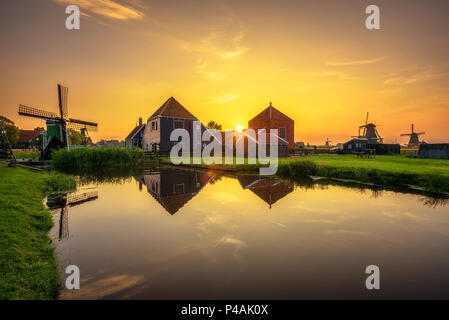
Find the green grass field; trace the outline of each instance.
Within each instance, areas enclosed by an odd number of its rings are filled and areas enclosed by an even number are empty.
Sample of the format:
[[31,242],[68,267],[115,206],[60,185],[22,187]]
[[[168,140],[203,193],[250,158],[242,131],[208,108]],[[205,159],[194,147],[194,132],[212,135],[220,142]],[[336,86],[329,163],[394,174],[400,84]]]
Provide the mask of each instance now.
[[49,239],[48,232],[52,225],[51,213],[44,207],[43,200],[46,193],[66,190],[76,188],[76,182],[73,177],[56,173],[40,172],[35,172],[22,168],[9,168],[4,162],[0,162],[0,274],[0,299],[50,299],[56,297],[60,282],[58,270],[55,259],[54,249]]
[[[443,193],[449,193],[449,160],[409,158],[404,154],[393,155],[377,156],[374,158],[358,158],[351,155],[316,155],[299,158],[290,157],[288,158],[279,158],[278,169],[277,175],[290,180],[301,179],[310,176],[317,176],[340,179],[352,180],[365,183],[371,183],[383,186],[410,186],[427,191]],[[247,164],[247,158],[244,164],[225,164],[224,167],[232,167],[238,172],[256,172],[261,164]],[[170,163],[169,157],[160,157],[161,163]],[[186,162],[190,161],[187,157]],[[213,168],[214,164],[209,167]]]
[[433,175],[435,174],[448,177],[449,179],[449,160],[431,159],[424,159],[410,158],[405,155],[393,155],[377,156],[374,158],[357,158],[352,155],[317,155],[315,156],[309,156],[301,159],[295,158],[281,158],[279,164],[286,164],[297,161],[309,160],[314,162],[319,165],[326,166],[331,166],[343,168],[350,168],[355,169],[360,168],[373,170],[375,169],[395,173],[404,173],[426,175]]
[[40,158],[40,152],[31,152],[17,151],[19,152],[14,152],[15,157],[18,159],[31,159],[36,160]]
[[432,192],[449,193],[449,161],[436,159],[422,159],[410,158],[405,155],[395,155],[377,156],[374,158],[357,158],[352,155],[318,155],[301,158],[290,158],[280,159],[278,172],[282,176],[293,179],[297,176],[301,176],[301,172],[305,172],[306,174],[332,178],[352,180],[386,186],[409,186]]

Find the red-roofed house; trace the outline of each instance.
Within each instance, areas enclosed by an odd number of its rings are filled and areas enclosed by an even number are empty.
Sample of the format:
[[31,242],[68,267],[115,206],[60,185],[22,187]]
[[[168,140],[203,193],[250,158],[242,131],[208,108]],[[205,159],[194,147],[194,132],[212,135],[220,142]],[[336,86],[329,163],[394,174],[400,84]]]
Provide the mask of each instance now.
[[24,130],[20,129],[19,136],[17,141],[14,147],[18,149],[30,149],[38,146],[36,144],[36,139],[38,136],[42,131],[41,129],[29,130]]
[[293,152],[294,148],[294,120],[290,118],[272,106],[271,101],[269,107],[264,110],[248,122],[248,128],[253,128],[256,132],[260,129],[266,129],[266,132],[269,133],[271,129],[278,129],[278,134],[280,138],[288,143],[287,148],[288,152]]

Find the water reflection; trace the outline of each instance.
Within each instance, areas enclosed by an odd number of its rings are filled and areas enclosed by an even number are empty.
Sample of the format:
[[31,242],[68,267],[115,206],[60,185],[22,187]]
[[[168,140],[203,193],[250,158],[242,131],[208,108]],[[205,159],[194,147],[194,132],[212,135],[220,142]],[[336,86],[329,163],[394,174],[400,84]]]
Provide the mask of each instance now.
[[[149,192],[168,213],[172,215],[178,212],[183,206],[197,195],[204,187],[207,183],[214,184],[221,180],[224,175],[216,172],[211,172],[177,169],[167,168],[147,168],[144,175],[140,178],[136,178],[139,182],[139,190],[144,184]],[[271,177],[245,174],[233,175],[227,175],[225,176],[237,179],[240,185],[243,190],[249,190],[262,200],[267,203],[269,208],[292,192],[297,188],[308,190],[320,189],[324,190],[331,186],[343,186],[362,193],[370,192],[372,198],[381,198],[387,189],[384,187],[325,179],[303,179],[299,181],[291,182],[286,181],[277,177]],[[449,202],[448,197],[443,195],[427,193],[422,191],[407,189],[394,188],[389,190],[400,193],[408,193],[422,195],[421,200],[424,206],[435,208],[441,206],[446,206]]]
[[155,168],[146,173],[140,181],[146,185],[148,193],[153,196],[166,211],[172,215],[174,214],[201,191],[202,188],[213,179],[214,175],[206,172],[201,172],[162,168]]
[[[151,167],[135,177],[84,186],[75,194],[67,195],[61,199],[49,199],[48,206],[55,209],[54,228],[51,233],[56,242],[56,249],[62,272],[69,263],[79,266],[81,271],[81,290],[62,290],[60,299],[283,299],[318,298],[372,298],[373,294],[364,288],[365,267],[370,264],[380,265],[384,288],[374,297],[387,298],[448,298],[449,279],[447,275],[449,242],[449,215],[447,198],[412,190],[394,190],[322,179],[309,179],[292,184],[279,178],[250,175],[224,175],[213,172]],[[68,208],[72,212],[68,220]]]
[[243,189],[247,189],[255,194],[269,205],[270,209],[274,203],[288,195],[290,193],[294,191],[294,187],[291,185],[277,178],[268,177],[264,177],[256,175],[239,175],[236,177]]
[[69,238],[69,208],[80,205],[84,203],[98,199],[98,191],[94,190],[90,190],[88,191],[80,191],[71,193],[61,194],[57,194],[49,196],[46,203],[48,208],[56,215],[59,213],[58,236],[59,241]]

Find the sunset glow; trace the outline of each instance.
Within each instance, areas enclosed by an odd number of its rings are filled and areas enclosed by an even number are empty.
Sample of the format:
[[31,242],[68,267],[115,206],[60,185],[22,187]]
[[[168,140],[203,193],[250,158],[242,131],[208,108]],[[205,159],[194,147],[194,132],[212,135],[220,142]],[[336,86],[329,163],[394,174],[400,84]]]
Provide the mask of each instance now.
[[[0,54],[0,102],[1,113],[26,129],[44,125],[42,121],[18,116],[17,109],[19,103],[55,111],[57,107],[56,83],[69,86],[69,112],[72,117],[99,122],[99,132],[92,137],[94,141],[104,138],[123,140],[141,116],[145,120],[172,95],[204,123],[214,120],[225,128],[233,128],[237,122],[246,128],[248,120],[267,107],[270,102],[295,121],[295,140],[324,145],[327,137],[335,143],[347,141],[364,121],[366,112],[370,112],[370,119],[380,125],[379,130],[386,142],[407,143],[407,138],[399,135],[408,131],[411,123],[426,133],[422,138],[429,142],[443,142],[449,139],[447,124],[449,117],[449,76],[447,31],[449,22],[444,12],[448,12],[448,1],[437,1],[431,6],[420,0],[411,6],[408,1],[377,1],[382,13],[381,30],[367,30],[364,25],[366,3],[362,1],[276,1],[269,2],[251,1],[88,1],[47,0],[38,2],[4,1],[0,4],[0,38],[4,49]],[[81,30],[69,31],[64,28],[65,7],[68,3],[79,4],[82,13]]]

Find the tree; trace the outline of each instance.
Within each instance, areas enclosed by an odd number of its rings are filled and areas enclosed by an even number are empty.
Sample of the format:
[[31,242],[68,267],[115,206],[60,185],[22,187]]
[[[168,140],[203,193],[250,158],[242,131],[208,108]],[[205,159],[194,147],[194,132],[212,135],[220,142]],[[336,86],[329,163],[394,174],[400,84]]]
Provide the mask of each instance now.
[[[11,145],[15,144],[17,142],[19,135],[20,130],[19,129],[14,123],[13,121],[3,116],[0,116],[0,122],[6,132],[6,135]],[[0,147],[2,148],[9,147],[6,139],[3,133],[0,132]]]
[[212,129],[220,130],[221,132],[222,128],[222,125],[219,124],[212,120],[207,123],[207,128]]
[[69,144],[72,145],[81,145],[84,141],[85,139],[83,135],[79,132],[73,129],[70,129],[69,127],[68,132]]

